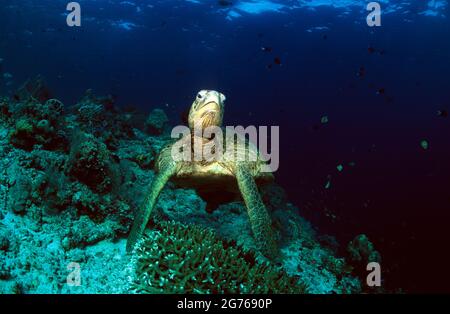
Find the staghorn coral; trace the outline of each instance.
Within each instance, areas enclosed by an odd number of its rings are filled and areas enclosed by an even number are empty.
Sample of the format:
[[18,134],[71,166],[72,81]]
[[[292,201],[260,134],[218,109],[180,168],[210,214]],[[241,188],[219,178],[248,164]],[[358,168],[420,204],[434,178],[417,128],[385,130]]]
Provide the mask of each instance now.
[[271,264],[258,262],[253,254],[229,242],[218,239],[212,231],[195,225],[186,226],[175,222],[162,222],[153,228],[143,239],[139,241],[133,252],[131,267],[133,271],[130,288],[132,292],[141,293],[302,293],[306,291],[305,286],[296,279],[288,276]]

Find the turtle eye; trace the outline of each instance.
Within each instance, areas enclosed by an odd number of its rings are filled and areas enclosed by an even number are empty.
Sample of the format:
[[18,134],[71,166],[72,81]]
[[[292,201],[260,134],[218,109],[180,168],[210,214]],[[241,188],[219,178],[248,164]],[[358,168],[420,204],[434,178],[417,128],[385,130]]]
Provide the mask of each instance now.
[[199,93],[197,96],[198,99],[202,99],[202,95]]

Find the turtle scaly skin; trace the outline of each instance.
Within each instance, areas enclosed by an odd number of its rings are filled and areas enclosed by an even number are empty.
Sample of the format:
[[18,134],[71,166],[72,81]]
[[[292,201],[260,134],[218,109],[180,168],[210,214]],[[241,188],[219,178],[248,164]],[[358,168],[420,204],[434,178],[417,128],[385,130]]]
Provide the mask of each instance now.
[[136,214],[134,224],[127,241],[127,250],[129,253],[140,238],[141,238],[143,234],[150,217],[150,215],[160,193],[166,184],[169,180],[176,172],[177,164],[174,162],[170,162],[170,159],[165,159],[169,161],[161,167],[158,173],[152,182],[150,186],[141,208]]
[[268,257],[274,257],[277,253],[277,248],[273,236],[271,226],[271,219],[261,198],[256,184],[249,170],[243,165],[238,165],[236,173],[237,182],[247,208],[249,218],[254,236],[259,248],[264,255]]
[[[219,188],[226,187],[240,192],[246,205],[253,234],[260,252],[269,258],[275,258],[278,252],[271,225],[271,219],[261,198],[255,180],[273,180],[273,174],[261,171],[261,166],[266,164],[260,157],[258,150],[253,144],[238,136],[229,137],[227,133],[221,148],[233,146],[230,150],[226,149],[223,155],[217,160],[193,159],[188,161],[184,160],[176,161],[173,156],[174,143],[164,148],[159,155],[156,165],[156,175],[152,183],[142,206],[136,214],[135,221],[127,242],[127,251],[132,251],[136,243],[142,236],[158,197],[167,182],[172,179],[181,185],[190,186],[204,186],[211,188]],[[218,142],[212,137],[208,137],[204,131],[210,127],[221,127],[223,117],[225,96],[219,92],[203,90],[199,92],[191,107],[189,115],[189,127],[191,132],[175,143],[183,148],[187,147],[191,150],[188,154],[194,154],[195,149],[210,147],[217,149]]]

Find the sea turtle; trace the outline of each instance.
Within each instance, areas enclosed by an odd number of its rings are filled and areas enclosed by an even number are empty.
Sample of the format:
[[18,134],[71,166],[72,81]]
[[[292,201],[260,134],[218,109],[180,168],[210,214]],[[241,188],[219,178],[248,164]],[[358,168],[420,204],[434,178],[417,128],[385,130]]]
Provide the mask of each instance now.
[[[202,90],[197,95],[190,109],[188,118],[189,128],[185,127],[188,131],[175,142],[163,148],[156,161],[156,174],[143,203],[136,215],[133,227],[128,239],[127,250],[131,251],[136,243],[142,236],[153,208],[162,189],[170,179],[183,186],[206,189],[215,189],[219,191],[234,190],[241,193],[247,208],[252,230],[259,250],[267,257],[272,258],[277,255],[277,249],[271,225],[271,219],[259,194],[256,182],[273,180],[273,175],[268,171],[262,171],[263,167],[268,165],[262,159],[256,147],[242,135],[226,133],[225,137],[220,138],[217,134],[208,134],[207,129],[220,129],[223,119],[225,96],[217,91],[207,90]],[[214,158],[207,158],[202,155],[196,159],[196,152],[202,151],[221,152]],[[186,153],[185,159],[180,158],[181,154],[176,153]]]

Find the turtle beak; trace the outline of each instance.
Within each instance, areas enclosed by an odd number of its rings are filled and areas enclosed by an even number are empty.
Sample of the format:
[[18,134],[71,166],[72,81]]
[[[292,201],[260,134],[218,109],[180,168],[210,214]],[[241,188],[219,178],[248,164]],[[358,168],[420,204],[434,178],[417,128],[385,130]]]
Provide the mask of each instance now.
[[221,105],[224,101],[225,100],[225,96],[222,94],[218,92],[214,91],[207,91],[205,95],[200,99],[199,100],[201,101],[200,106],[200,108],[204,107],[213,103],[215,103],[219,110],[220,110]]
[[219,126],[222,124],[223,108],[224,95],[215,91],[201,91],[198,95],[191,109],[189,120],[190,127],[192,128],[196,125],[201,125],[201,128],[204,129],[211,126]]

